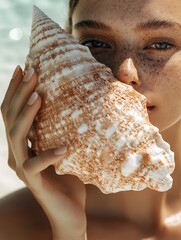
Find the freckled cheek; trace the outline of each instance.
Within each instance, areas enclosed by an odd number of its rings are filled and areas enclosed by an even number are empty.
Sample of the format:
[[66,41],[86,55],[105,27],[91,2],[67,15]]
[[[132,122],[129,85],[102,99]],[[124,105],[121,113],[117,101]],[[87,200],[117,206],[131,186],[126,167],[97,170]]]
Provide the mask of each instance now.
[[140,79],[143,83],[148,85],[153,88],[156,84],[156,87],[166,86],[166,85],[170,84],[170,78],[171,80],[174,74],[175,76],[175,72],[168,67],[166,67],[166,62],[168,61],[164,58],[154,59],[156,58],[149,58],[146,56],[139,56],[139,60],[137,62],[137,68]]
[[173,98],[181,102],[181,67],[179,67],[178,62],[174,64],[174,63],[165,62],[160,60],[156,60],[158,61],[146,61],[141,63],[143,64],[140,64],[140,77],[142,82],[144,86],[150,90],[152,90],[160,95],[160,97],[166,98],[168,99]]
[[161,82],[159,81],[164,78],[165,78],[165,74],[163,74],[163,63],[159,60],[156,61],[144,59],[141,62],[140,60],[138,64],[137,62],[138,77],[139,76],[142,83],[153,87],[155,85],[160,85]]
[[164,69],[162,74],[164,79],[163,82],[163,83],[167,89],[166,94],[168,95],[165,97],[171,98],[171,97],[177,101],[181,103],[181,65],[180,68],[177,61],[177,64],[173,65],[166,65]]

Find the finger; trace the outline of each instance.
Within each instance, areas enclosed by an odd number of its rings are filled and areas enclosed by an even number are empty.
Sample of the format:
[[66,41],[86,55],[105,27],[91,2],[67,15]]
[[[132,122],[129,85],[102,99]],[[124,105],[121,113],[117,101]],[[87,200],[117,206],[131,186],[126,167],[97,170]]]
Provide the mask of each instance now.
[[34,71],[32,67],[28,73],[27,73],[13,98],[13,99],[10,105],[9,109],[7,113],[7,117],[6,121],[7,121],[9,127],[11,127],[14,123],[18,117],[20,113],[26,104],[29,98],[36,86],[38,78],[37,79],[37,75]]
[[[30,81],[31,77],[31,74],[26,74],[26,75],[23,79],[23,74],[21,68],[18,66],[15,71],[13,75],[13,79],[11,82],[4,100],[4,106],[5,104],[6,108],[4,111],[4,120],[6,127],[6,132],[8,143],[8,164],[14,171],[16,168],[16,164],[14,156],[14,154],[12,151],[12,149],[9,138],[9,129],[11,129],[19,113],[25,104],[24,102],[27,101],[28,95],[30,90],[31,91],[35,86],[37,81],[36,76],[34,76],[35,78],[33,83],[25,87],[21,87],[27,85],[24,83],[25,79],[27,83],[27,77],[28,77]],[[17,94],[14,93],[18,92],[16,91],[23,92],[24,96],[24,99]],[[28,89],[28,94],[26,90],[26,89]],[[22,83],[22,79],[24,80]],[[25,97],[26,95],[27,93],[27,97]],[[14,104],[13,102],[14,99]]]
[[4,118],[8,110],[8,108],[16,91],[20,84],[23,78],[23,74],[22,70],[20,66],[17,66],[14,72],[11,80],[7,90],[5,94],[5,96],[1,106],[1,109],[3,117]]
[[33,123],[35,117],[41,105],[41,99],[35,91],[31,96],[28,102],[28,103],[19,116],[9,134],[9,138],[11,143],[11,145],[15,159],[18,159],[18,162],[22,163],[23,162],[28,158],[29,158],[29,150],[27,140],[27,136]]
[[10,144],[9,139],[8,141],[8,165],[11,169],[15,171],[16,169],[16,162],[14,158],[14,157]]
[[26,175],[32,175],[30,176],[36,175],[48,168],[48,167],[64,158],[67,150],[66,146],[62,146],[61,148],[48,150],[33,158],[31,158],[27,160],[23,163],[23,168],[26,173]]
[[[21,67],[18,65],[14,71],[12,78],[10,82],[7,90],[5,94],[4,99],[1,106],[1,110],[4,121],[5,127],[6,125],[6,116],[8,109],[9,106],[11,102],[15,92],[16,92],[16,90],[19,86],[21,82],[23,77],[23,73]],[[13,154],[11,150],[11,149],[8,137],[7,130],[6,128],[7,141],[8,143],[8,163],[9,167],[13,169],[14,170],[16,169],[16,165]]]

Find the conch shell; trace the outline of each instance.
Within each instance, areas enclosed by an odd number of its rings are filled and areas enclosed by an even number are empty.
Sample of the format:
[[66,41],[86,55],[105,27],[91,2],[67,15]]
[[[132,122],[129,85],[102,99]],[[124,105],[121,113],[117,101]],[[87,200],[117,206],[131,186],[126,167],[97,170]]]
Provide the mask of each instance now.
[[135,91],[132,87],[121,82],[114,77],[110,69],[97,61],[91,54],[88,48],[79,44],[77,40],[61,28],[58,24],[54,22],[38,8],[34,6],[33,15],[32,30],[30,40],[30,51],[27,57],[25,67],[26,72],[31,66],[36,70],[39,76],[38,83],[36,90],[42,98],[42,105],[36,117],[30,133],[33,149],[38,153],[44,150],[64,145],[68,146],[68,151],[64,159],[54,165],[57,174],[71,174],[77,176],[86,184],[94,184],[104,193],[111,193],[128,190],[142,190],[147,187],[159,191],[165,191],[171,188],[172,184],[172,179],[170,175],[174,169],[174,157],[169,145],[162,138],[157,128],[152,125],[149,120],[146,108],[146,100],[144,96]]

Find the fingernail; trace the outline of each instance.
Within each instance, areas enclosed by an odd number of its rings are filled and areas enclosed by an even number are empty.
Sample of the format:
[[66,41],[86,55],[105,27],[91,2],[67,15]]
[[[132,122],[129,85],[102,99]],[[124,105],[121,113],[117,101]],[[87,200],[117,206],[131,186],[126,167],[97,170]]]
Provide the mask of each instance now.
[[34,69],[31,67],[28,71],[24,77],[23,82],[27,82],[30,81],[34,72]]
[[12,78],[15,78],[17,75],[20,69],[20,66],[19,65],[15,68]]
[[36,100],[38,97],[38,93],[36,92],[34,92],[31,96],[28,101],[28,105],[33,105]]
[[62,146],[62,147],[55,149],[54,152],[55,155],[59,155],[63,154],[67,152],[67,147],[66,146]]

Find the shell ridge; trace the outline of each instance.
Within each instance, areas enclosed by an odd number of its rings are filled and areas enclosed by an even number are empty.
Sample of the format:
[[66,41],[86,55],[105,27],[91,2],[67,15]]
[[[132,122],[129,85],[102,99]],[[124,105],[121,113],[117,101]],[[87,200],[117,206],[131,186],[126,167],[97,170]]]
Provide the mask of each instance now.
[[87,47],[80,45],[76,39],[65,31],[38,8],[34,7],[33,12],[32,29],[32,33],[30,37],[30,50],[25,62],[25,72],[32,65],[39,74],[37,90],[42,97],[42,106],[37,115],[30,133],[32,140],[33,149],[38,153],[47,149],[57,147],[63,144],[67,145],[68,149],[66,157],[60,162],[55,164],[55,169],[58,174],[72,174],[77,176],[86,184],[95,184],[103,193],[109,193],[132,190],[141,191],[147,187],[160,191],[165,191],[171,188],[173,180],[170,175],[173,171],[174,167],[174,155],[169,146],[162,138],[157,128],[152,125],[149,120],[146,108],[146,98],[142,95],[136,92],[132,87],[122,83],[114,77],[110,68],[96,61]]

